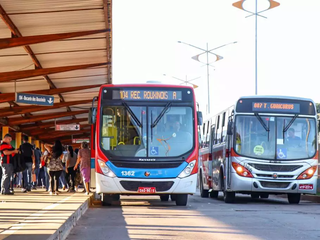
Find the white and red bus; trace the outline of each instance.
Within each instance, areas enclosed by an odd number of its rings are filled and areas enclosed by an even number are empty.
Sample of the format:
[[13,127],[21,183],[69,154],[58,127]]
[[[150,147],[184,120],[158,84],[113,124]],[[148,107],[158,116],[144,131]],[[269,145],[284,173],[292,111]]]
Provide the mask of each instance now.
[[224,192],[224,201],[228,203],[235,202],[235,193],[250,194],[252,198],[268,198],[270,194],[287,194],[289,203],[299,203],[301,194],[316,194],[317,186],[318,164],[317,117],[315,103],[310,99],[292,97],[270,96],[241,97],[235,105],[204,121],[203,125],[200,130],[199,178],[201,197],[218,197],[219,191]]
[[90,110],[89,119],[92,124],[92,169],[96,191],[101,196],[104,204],[109,205],[112,200],[117,200],[121,194],[127,195],[146,194],[160,195],[161,201],[168,201],[169,196],[179,205],[187,205],[188,194],[196,193],[198,165],[198,134],[197,129],[198,115],[201,119],[201,113],[197,112],[196,108],[194,90],[190,87],[178,85],[150,84],[139,84],[113,85],[102,85],[97,99],[97,107]]

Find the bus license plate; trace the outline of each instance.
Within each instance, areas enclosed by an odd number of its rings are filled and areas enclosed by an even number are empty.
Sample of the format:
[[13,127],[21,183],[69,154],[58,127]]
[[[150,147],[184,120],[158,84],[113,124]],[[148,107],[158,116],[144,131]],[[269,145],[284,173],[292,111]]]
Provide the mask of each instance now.
[[138,189],[138,193],[141,193],[152,194],[156,192],[156,188],[154,187],[139,187]]
[[313,190],[313,184],[299,184],[299,189],[312,190]]

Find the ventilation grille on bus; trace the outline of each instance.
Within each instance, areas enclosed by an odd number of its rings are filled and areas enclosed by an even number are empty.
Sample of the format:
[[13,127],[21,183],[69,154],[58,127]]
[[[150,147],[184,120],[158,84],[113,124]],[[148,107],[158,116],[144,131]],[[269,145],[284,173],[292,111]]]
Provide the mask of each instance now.
[[280,172],[291,172],[296,170],[304,166],[302,165],[275,165],[261,164],[249,163],[247,164],[254,168],[261,171],[265,171]]
[[136,162],[116,161],[112,160],[112,162],[116,167],[131,168],[139,168],[150,169],[169,168],[175,168],[179,167],[182,163],[181,161],[177,162]]
[[287,188],[289,186],[290,182],[272,182],[264,181],[260,181],[260,185],[261,183],[262,187],[269,188]]
[[120,181],[120,183],[125,190],[130,191],[138,191],[138,188],[141,187],[155,187],[157,192],[160,191],[167,191],[173,186],[174,182],[172,181],[153,182],[152,181],[148,182],[136,181]]

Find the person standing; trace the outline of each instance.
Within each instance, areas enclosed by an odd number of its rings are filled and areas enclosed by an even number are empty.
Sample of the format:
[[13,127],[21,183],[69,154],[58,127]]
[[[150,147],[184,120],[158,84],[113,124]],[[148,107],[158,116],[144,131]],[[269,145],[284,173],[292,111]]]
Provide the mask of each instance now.
[[24,136],[23,139],[23,143],[20,147],[21,154],[23,155],[26,166],[26,168],[23,172],[23,187],[21,191],[24,192],[31,191],[32,183],[32,172],[34,168],[35,170],[35,160],[34,149],[32,145],[28,142],[28,136]]
[[6,195],[13,195],[13,192],[10,192],[10,182],[12,178],[14,170],[13,164],[14,162],[14,155],[18,153],[19,151],[14,149],[11,145],[12,138],[10,134],[6,134],[3,139],[0,146],[0,149],[2,161],[2,171],[1,190],[1,194]]
[[34,172],[36,177],[36,181],[34,182],[33,183],[32,189],[36,190],[36,188],[38,185],[38,180],[40,171],[41,163],[41,153],[40,149],[35,147],[35,144],[34,147],[35,165]]
[[66,174],[67,172],[66,179],[69,184],[69,192],[73,193],[74,191],[75,193],[75,176],[76,172],[74,169],[74,167],[77,161],[77,155],[73,150],[72,146],[68,146],[68,152],[65,156],[66,160],[65,159],[66,167]]
[[61,143],[60,140],[56,140],[54,145],[46,144],[44,145],[47,150],[48,150],[47,162],[47,167],[49,170],[49,174],[50,178],[49,183],[50,181],[50,195],[52,195],[54,190],[56,196],[57,195],[58,195],[59,182],[59,178],[63,169],[62,161],[61,158],[63,154],[63,148]]
[[89,195],[90,189],[89,190],[90,173],[91,169],[90,166],[91,156],[90,151],[88,147],[88,143],[86,142],[82,142],[81,144],[81,148],[78,153],[78,157],[77,162],[74,168],[75,171],[80,163],[80,170],[83,177],[83,180],[86,192],[86,195]]

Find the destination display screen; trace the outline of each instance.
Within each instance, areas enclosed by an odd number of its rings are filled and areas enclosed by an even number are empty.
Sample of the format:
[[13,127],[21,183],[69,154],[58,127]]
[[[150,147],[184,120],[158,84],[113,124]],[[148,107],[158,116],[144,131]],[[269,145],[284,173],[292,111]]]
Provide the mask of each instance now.
[[305,100],[294,99],[276,98],[265,98],[245,98],[239,99],[236,105],[236,112],[247,113],[253,113],[251,112],[260,113],[258,112],[265,113],[276,113],[291,114],[312,115],[316,114],[315,106],[313,102]]
[[180,91],[176,91],[156,90],[141,90],[136,89],[132,90],[113,90],[112,93],[112,99],[116,100],[120,100],[139,101],[145,100],[170,101],[181,101],[182,99],[182,92]]
[[299,113],[300,111],[300,104],[298,103],[288,103],[270,102],[253,102],[252,105],[252,111],[267,112],[271,112],[269,111],[276,112],[280,112],[285,113],[283,112],[294,113]]

